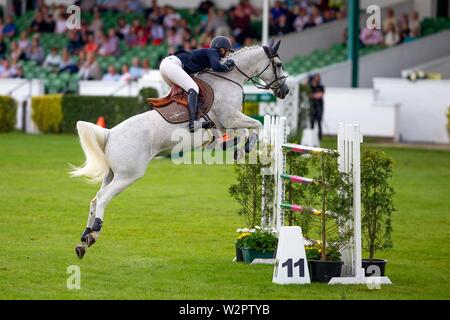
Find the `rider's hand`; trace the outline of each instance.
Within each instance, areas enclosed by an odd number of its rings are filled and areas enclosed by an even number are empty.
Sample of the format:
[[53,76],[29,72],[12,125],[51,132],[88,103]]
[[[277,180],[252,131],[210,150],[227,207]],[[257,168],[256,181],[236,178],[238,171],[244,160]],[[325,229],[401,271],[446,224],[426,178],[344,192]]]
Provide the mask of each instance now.
[[227,72],[232,70],[235,65],[234,61],[232,59],[228,59],[223,65],[225,68]]

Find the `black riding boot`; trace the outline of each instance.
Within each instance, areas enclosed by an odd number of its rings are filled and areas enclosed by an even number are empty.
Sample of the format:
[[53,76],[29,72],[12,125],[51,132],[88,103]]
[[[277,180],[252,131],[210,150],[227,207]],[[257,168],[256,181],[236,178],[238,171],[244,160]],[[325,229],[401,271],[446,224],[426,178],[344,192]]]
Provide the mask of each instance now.
[[[189,124],[189,128],[190,132],[194,132],[196,128],[195,127],[195,123],[198,119],[198,96],[197,92],[193,89],[189,89],[188,92],[188,99],[189,119],[190,117]],[[203,121],[202,124],[201,128],[210,128],[212,124],[212,122],[208,121]]]
[[188,92],[188,99],[189,119],[190,117],[189,124],[189,128],[190,132],[194,132],[194,122],[197,120],[198,116],[198,96],[197,92],[193,89],[189,89]]

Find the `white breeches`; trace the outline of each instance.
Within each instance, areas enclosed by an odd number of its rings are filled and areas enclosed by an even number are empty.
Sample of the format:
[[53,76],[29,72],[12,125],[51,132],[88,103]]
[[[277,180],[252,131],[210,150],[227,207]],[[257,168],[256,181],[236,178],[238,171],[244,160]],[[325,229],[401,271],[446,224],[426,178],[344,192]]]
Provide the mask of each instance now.
[[177,56],[172,55],[163,59],[160,65],[160,73],[162,78],[170,88],[174,84],[175,84],[187,91],[190,89],[194,89],[199,94],[199,87],[191,77],[183,70],[181,61]]

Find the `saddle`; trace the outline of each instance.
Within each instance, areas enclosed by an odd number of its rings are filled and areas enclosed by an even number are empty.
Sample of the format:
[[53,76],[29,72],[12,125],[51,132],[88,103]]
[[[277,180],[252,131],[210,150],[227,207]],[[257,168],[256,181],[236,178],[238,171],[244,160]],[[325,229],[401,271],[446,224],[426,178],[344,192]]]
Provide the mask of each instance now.
[[[148,98],[146,102],[168,122],[174,124],[189,122],[188,97],[187,92],[180,87],[174,84],[169,92],[165,97],[157,98]],[[193,79],[199,87],[198,108],[199,118],[207,114],[211,108],[214,100],[214,94],[211,86],[204,81],[193,76]]]

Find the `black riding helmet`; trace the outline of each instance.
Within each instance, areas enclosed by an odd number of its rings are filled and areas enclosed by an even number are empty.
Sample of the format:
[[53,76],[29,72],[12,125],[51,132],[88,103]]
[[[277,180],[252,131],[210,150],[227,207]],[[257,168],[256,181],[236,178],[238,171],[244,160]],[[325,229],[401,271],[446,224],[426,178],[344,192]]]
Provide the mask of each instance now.
[[231,41],[227,37],[223,36],[215,36],[211,42],[210,47],[218,49],[223,48],[228,50],[233,53]]

